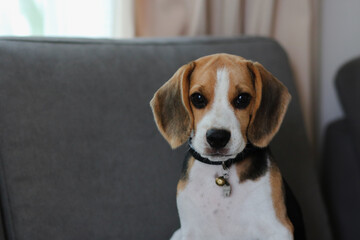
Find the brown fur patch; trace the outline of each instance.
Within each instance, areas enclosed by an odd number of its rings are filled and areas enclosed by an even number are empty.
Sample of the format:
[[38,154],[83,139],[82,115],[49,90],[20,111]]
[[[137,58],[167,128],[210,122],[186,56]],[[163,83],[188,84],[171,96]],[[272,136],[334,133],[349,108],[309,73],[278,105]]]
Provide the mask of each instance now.
[[200,93],[205,97],[208,102],[206,107],[201,109],[195,108],[191,102],[190,104],[191,110],[193,114],[194,120],[194,129],[196,132],[196,127],[198,123],[203,117],[211,108],[213,102],[216,80],[216,70],[212,66],[208,64],[204,68],[203,64],[196,62],[196,69],[193,73],[191,77],[189,95],[190,96],[195,93]]
[[237,67],[231,68],[226,68],[229,72],[229,85],[228,100],[231,105],[234,101],[240,94],[245,93],[249,94],[251,97],[251,101],[249,105],[244,109],[238,109],[234,108],[234,112],[240,124],[241,128],[241,132],[244,137],[247,135],[247,131],[250,120],[250,118],[256,98],[256,94],[251,75],[247,67],[248,61],[242,60],[242,61],[236,61]]
[[273,204],[277,218],[292,234],[294,233],[294,229],[293,225],[287,215],[287,212],[284,197],[283,182],[282,177],[280,171],[277,166],[274,162],[271,162],[270,171],[270,181],[272,192],[272,198]]
[[194,68],[194,64],[190,63],[181,67],[172,77],[172,78],[168,81],[155,93],[153,98],[150,103],[154,116],[156,124],[160,132],[174,149],[184,143],[190,135],[193,119],[189,103],[189,99],[188,95],[189,91],[189,77]]
[[249,65],[253,72],[255,77],[256,96],[257,100],[254,107],[253,117],[250,122],[247,135],[250,141],[255,145],[259,147],[266,147],[279,129],[290,101],[291,97],[286,87],[260,64],[255,62],[253,65]]
[[246,177],[244,177],[248,174],[251,164],[251,158],[248,157],[242,161],[236,164],[236,171],[239,177],[239,181],[242,182],[246,180]]
[[190,169],[191,169],[195,161],[196,160],[192,157],[191,157],[187,160],[185,170],[184,168],[183,172],[184,170],[183,175],[180,179],[177,186],[177,194],[185,188],[188,182]]

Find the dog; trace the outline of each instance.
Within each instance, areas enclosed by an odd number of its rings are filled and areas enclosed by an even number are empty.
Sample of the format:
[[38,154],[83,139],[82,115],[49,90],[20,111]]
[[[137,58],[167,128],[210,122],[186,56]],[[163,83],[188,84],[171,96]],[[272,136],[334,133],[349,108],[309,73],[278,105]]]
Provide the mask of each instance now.
[[221,53],[202,57],[183,66],[155,93],[150,103],[157,128],[173,149],[188,141],[189,153],[184,162],[182,173],[177,188],[177,204],[181,227],[172,235],[171,240],[192,240],[196,239],[207,240],[217,239],[246,240],[264,239],[271,240],[305,239],[305,235],[301,212],[295,198],[284,181],[268,147],[270,142],[279,129],[291,98],[287,88],[258,62],[254,62],[235,55]]

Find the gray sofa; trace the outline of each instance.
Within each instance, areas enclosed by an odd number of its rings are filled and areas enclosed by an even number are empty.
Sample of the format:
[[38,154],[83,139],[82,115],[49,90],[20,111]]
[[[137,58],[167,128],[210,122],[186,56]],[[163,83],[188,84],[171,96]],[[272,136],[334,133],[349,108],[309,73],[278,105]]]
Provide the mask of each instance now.
[[254,37],[227,38],[140,39],[130,40],[55,39],[49,38],[0,38],[0,188],[1,210],[0,239],[14,240],[113,239],[168,239],[179,226],[176,205],[176,186],[186,149],[186,145],[173,152],[156,129],[149,105],[153,93],[182,65],[200,56],[221,52],[236,54],[262,63],[289,88],[293,98],[281,130],[270,145],[283,173],[302,207],[308,239],[325,240],[331,239],[330,230],[314,167],[314,161],[306,136],[298,99],[287,55],[277,43],[270,39]]
[[360,115],[360,97],[359,93],[360,89],[360,59],[359,57],[344,64],[339,70],[336,77],[336,89],[345,114],[344,118],[335,120],[327,127],[324,145],[322,166],[323,172],[322,180],[325,198],[326,196],[331,221],[336,239],[347,240],[356,240],[360,239],[360,220],[359,216],[360,210]]

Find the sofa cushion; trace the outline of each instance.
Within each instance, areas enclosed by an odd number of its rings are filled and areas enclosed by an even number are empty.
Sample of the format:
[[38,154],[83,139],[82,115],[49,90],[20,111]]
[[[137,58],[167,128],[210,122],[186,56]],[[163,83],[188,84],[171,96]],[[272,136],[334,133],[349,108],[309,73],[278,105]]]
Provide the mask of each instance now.
[[339,70],[336,77],[336,84],[338,95],[348,122],[350,125],[352,130],[350,134],[355,144],[356,148],[357,156],[360,163],[360,110],[359,112],[360,106],[360,58],[356,58],[344,64]]
[[323,173],[322,180],[324,192],[324,196],[328,205],[329,213],[332,224],[332,229],[335,235],[335,239],[360,239],[360,221],[358,215],[360,211],[360,164],[359,159],[356,155],[356,148],[351,135],[352,129],[349,123],[348,119],[341,119],[331,123],[326,130],[326,135],[324,143],[322,167]]
[[222,52],[234,54],[260,62],[287,86],[293,97],[289,109],[279,133],[272,142],[273,152],[287,181],[292,188],[302,207],[309,239],[331,239],[324,209],[314,169],[314,162],[305,133],[303,121],[288,59],[282,48],[273,40],[255,37],[234,38],[205,38],[110,40],[31,38],[4,38],[0,40],[0,148],[1,152],[0,165],[1,202],[8,239],[24,240],[61,239],[168,239],[179,226],[176,204],[176,188],[186,147],[173,152],[155,127],[149,104],[154,92],[182,65],[201,56]]

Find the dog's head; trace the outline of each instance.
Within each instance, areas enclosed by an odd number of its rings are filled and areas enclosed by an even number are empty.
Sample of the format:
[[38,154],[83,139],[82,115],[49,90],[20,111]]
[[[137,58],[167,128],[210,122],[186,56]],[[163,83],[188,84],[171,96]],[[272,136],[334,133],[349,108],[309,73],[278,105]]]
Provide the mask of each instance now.
[[266,147],[279,129],[291,97],[286,87],[259,63],[250,61],[238,56],[226,54],[216,54],[201,58],[181,67],[155,94],[151,101],[151,105],[157,126],[161,133],[173,148],[180,146],[191,136],[193,148],[201,155],[213,161],[222,161],[234,157],[243,150],[248,142],[258,147]]

